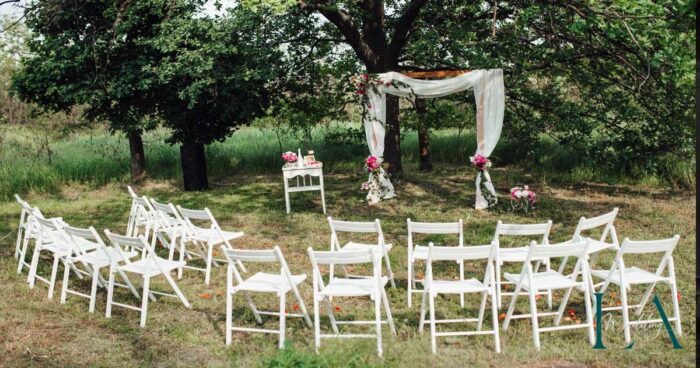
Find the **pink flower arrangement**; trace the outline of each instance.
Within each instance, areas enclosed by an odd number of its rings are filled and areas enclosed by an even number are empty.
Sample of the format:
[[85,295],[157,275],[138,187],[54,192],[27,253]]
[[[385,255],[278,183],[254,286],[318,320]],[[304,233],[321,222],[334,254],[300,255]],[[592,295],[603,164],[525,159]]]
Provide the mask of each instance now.
[[364,182],[361,184],[361,188],[359,188],[363,191],[365,191],[369,190],[370,186],[370,182],[368,181],[369,182]]
[[522,188],[517,186],[512,188],[510,192],[511,198],[514,200],[527,200],[532,207],[536,201],[536,195],[534,191],[530,190],[528,185],[524,185]]
[[483,171],[491,167],[491,163],[489,159],[483,155],[477,154],[476,155],[470,158],[470,160],[473,166],[478,170]]
[[290,151],[286,151],[288,152],[283,153],[281,157],[285,162],[290,163],[296,162],[298,158],[296,153]]
[[365,168],[367,172],[372,173],[380,169],[380,163],[377,157],[375,156],[369,155],[365,161]]

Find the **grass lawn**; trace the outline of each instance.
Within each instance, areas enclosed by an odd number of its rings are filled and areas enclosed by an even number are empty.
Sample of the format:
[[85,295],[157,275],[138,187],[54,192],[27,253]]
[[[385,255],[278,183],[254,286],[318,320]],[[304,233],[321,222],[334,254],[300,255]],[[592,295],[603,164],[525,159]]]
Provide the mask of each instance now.
[[[439,163],[432,174],[420,174],[409,164],[406,176],[396,186],[398,197],[368,208],[358,187],[366,176],[357,170],[334,169],[325,176],[328,214],[338,219],[359,220],[380,219],[388,242],[395,244],[390,256],[399,287],[387,290],[399,335],[393,338],[385,327],[384,359],[377,358],[375,340],[323,340],[320,355],[313,354],[313,332],[297,318],[287,322],[289,348],[278,352],[275,336],[235,334],[232,347],[224,347],[225,301],[225,268],[215,268],[210,286],[204,286],[202,273],[187,270],[179,285],[192,305],[192,310],[167,297],[149,305],[147,327],[140,329],[138,312],[115,307],[111,320],[104,317],[105,292],[98,292],[97,313],[87,313],[87,300],[69,296],[67,305],[46,298],[46,284],[40,283],[31,291],[26,285],[26,272],[17,276],[13,250],[19,208],[13,201],[0,202],[0,365],[7,366],[316,366],[581,366],[611,367],[624,366],[693,366],[695,362],[695,198],[690,194],[643,187],[582,182],[572,185],[546,183],[514,167],[497,167],[491,172],[502,202],[494,211],[473,211],[473,174],[463,168]],[[529,319],[513,321],[509,330],[501,335],[503,353],[495,354],[491,336],[438,339],[438,355],[431,355],[429,335],[417,332],[419,303],[408,309],[406,301],[406,217],[418,221],[464,221],[466,244],[488,244],[498,221],[527,223],[554,220],[551,241],[561,241],[569,238],[579,217],[604,213],[616,206],[621,210],[615,224],[620,238],[651,239],[682,235],[675,256],[683,322],[682,350],[672,350],[669,336],[659,327],[633,330],[634,349],[625,351],[620,314],[606,318],[605,351],[595,350],[588,344],[585,329],[542,334],[542,351],[534,351]],[[245,231],[246,236],[234,243],[238,247],[253,249],[280,245],[293,272],[310,274],[310,265],[305,248],[328,249],[330,233],[316,193],[292,193],[292,216],[285,214],[281,178],[279,174],[231,175],[218,179],[215,188],[203,193],[184,193],[175,180],[152,180],[137,189],[140,193],[191,208],[209,207],[225,228]],[[53,194],[29,193],[25,198],[51,216],[61,216],[71,224],[124,232],[131,203],[124,184],[113,182],[101,186],[73,184],[63,185]],[[506,194],[510,185],[527,182],[539,193],[539,202],[533,215],[509,212]],[[464,314],[476,316],[480,297],[467,298],[465,310],[460,309],[457,297],[439,297],[437,303],[438,317],[456,318]],[[340,317],[371,319],[374,307],[368,300],[336,299]],[[234,310],[235,321],[253,327],[255,321],[239,297]],[[657,288],[666,311],[671,314],[670,291],[664,285]],[[569,308],[584,316],[583,299],[575,292]],[[256,298],[259,306],[270,311],[278,308],[275,298]],[[630,263],[656,267],[658,259],[641,256]],[[310,280],[300,289],[308,307],[312,309]],[[482,278],[483,268],[467,264],[468,276]],[[121,301],[138,302],[122,290],[116,294]],[[525,298],[520,299],[517,310],[525,313],[529,307]],[[50,262],[41,261],[40,274],[48,273]],[[275,319],[264,320],[267,328],[277,328]],[[165,290],[166,283],[156,278],[155,287]],[[639,299],[641,288],[633,290],[632,301]],[[607,253],[599,262],[610,262],[613,253]],[[74,283],[88,291],[88,281]],[[644,312],[648,316],[656,312],[652,305]],[[540,310],[546,309],[545,297],[540,302]],[[450,242],[450,238],[436,238],[431,240]],[[617,302],[608,295],[605,304]],[[562,295],[555,294],[555,306]]]

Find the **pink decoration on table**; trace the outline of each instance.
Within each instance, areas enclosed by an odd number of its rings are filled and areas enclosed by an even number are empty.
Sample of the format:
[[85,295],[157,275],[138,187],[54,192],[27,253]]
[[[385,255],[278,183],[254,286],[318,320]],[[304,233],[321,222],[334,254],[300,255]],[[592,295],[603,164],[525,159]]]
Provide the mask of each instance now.
[[298,158],[297,154],[290,151],[286,151],[288,152],[283,153],[281,157],[285,162],[290,163],[296,162]]

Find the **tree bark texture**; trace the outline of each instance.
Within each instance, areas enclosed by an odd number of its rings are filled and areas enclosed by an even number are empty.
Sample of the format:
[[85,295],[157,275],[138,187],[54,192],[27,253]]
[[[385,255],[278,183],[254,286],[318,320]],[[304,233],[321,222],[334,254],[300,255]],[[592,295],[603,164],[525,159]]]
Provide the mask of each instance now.
[[426,110],[426,104],[424,99],[416,99],[415,104],[416,111],[418,115],[418,138],[419,160],[419,170],[425,172],[430,172],[433,168],[431,161],[430,146],[429,129],[425,120]]
[[184,188],[185,191],[200,191],[208,189],[207,170],[205,152],[205,147],[203,143],[193,142],[184,142],[180,148]]
[[128,136],[130,152],[131,166],[131,179],[133,183],[135,183],[143,179],[146,175],[146,163],[143,144],[142,138],[140,132],[129,132]]

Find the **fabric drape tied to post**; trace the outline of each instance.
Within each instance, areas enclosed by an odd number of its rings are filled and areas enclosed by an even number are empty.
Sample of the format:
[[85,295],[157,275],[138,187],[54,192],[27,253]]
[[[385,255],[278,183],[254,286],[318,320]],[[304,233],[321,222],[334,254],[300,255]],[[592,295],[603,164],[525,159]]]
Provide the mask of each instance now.
[[[488,70],[474,70],[459,76],[443,80],[426,80],[414,79],[397,72],[382,73],[377,76],[379,80],[385,82],[394,81],[396,85],[381,85],[375,90],[371,89],[367,90],[369,104],[364,122],[367,141],[371,155],[383,159],[386,116],[386,94],[412,98],[436,98],[470,89],[474,90],[477,112],[477,148],[476,153],[488,157],[492,152],[499,140],[502,128],[504,112],[504,94],[503,73],[501,69],[490,69]],[[372,193],[371,189],[367,196],[368,201],[391,198],[395,196],[394,189],[385,172],[380,168],[380,179],[384,184],[379,192]],[[481,192],[480,186],[482,173],[478,173],[476,181],[476,199],[475,208],[480,209],[488,207],[488,203]],[[495,199],[496,194],[488,172],[484,169],[482,178],[486,181],[485,186]]]

